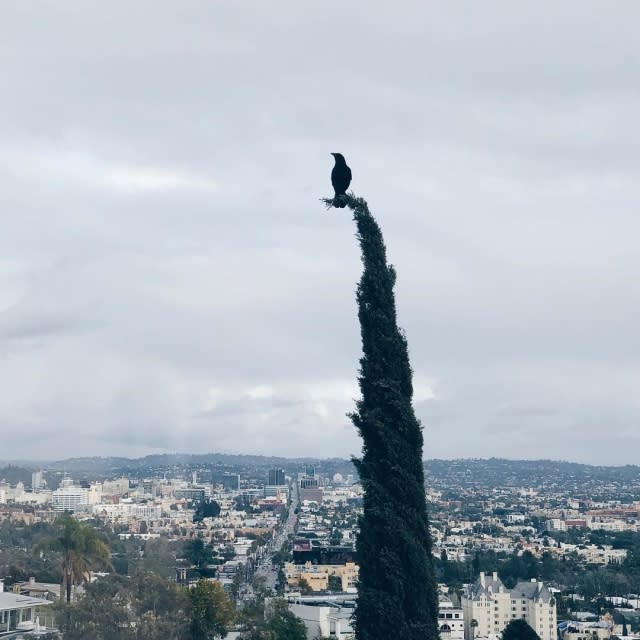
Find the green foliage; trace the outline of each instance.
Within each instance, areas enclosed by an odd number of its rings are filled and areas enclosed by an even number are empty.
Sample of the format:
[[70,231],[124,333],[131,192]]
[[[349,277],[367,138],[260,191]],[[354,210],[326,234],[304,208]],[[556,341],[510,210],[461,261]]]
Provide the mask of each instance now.
[[263,599],[269,595],[270,589],[267,585],[267,580],[266,576],[260,574],[256,574],[252,580],[252,588],[255,595],[259,599]]
[[364,267],[357,294],[363,351],[359,380],[362,396],[351,419],[363,440],[362,457],[354,461],[364,489],[363,512],[356,546],[360,568],[357,606],[354,619],[357,640],[377,640],[396,637],[406,640],[435,640],[438,636],[438,601],[431,556],[432,542],[430,537],[424,487],[422,430],[412,408],[412,373],[409,362],[407,340],[397,326],[394,292],[396,274],[394,268],[387,264],[385,246],[380,228],[370,213],[366,201],[349,196],[344,196],[356,222]]
[[284,591],[287,580],[286,575],[282,567],[280,567],[277,574],[276,589],[278,595],[283,595]]
[[87,586],[85,595],[74,603],[57,605],[57,623],[66,640],[178,640],[210,640],[226,636],[227,628],[235,618],[235,608],[219,583],[201,580],[193,589],[185,590],[155,574],[141,571],[132,577],[113,575],[106,576]]
[[[508,581],[511,586],[515,585],[518,579],[528,580],[539,577],[538,563],[535,557],[530,551],[526,551],[520,556],[514,554],[503,564],[500,567],[500,575],[503,580]],[[549,570],[549,562],[553,562],[553,558],[549,555],[545,570]]]
[[342,580],[340,576],[334,575],[330,575],[328,578],[328,587],[329,591],[342,592]]
[[57,607],[57,625],[64,635],[65,640],[149,640],[191,640],[190,629],[190,603],[187,594],[172,583],[152,574],[141,572],[132,578],[115,575],[106,576],[87,586],[85,595],[72,604],[62,604]]
[[201,522],[205,518],[212,518],[216,517],[220,514],[221,508],[219,504],[215,501],[204,501],[199,505],[194,514],[193,518],[193,522]]
[[265,612],[265,600],[259,599],[252,602],[246,602],[238,616],[238,621],[244,629],[240,636],[240,640],[307,640],[307,630],[303,621],[288,610],[290,609],[284,600],[271,600]]
[[42,522],[35,523],[31,525],[25,525],[7,520],[0,521],[0,546],[29,548],[44,538],[54,535],[55,529],[52,525]]
[[535,578],[554,583],[563,589],[576,591],[585,597],[587,601],[583,606],[589,608],[588,602],[600,596],[608,597],[637,592],[640,588],[640,577],[631,552],[630,560],[620,565],[584,566],[576,556],[567,556],[560,559],[556,558],[548,551],[544,551],[541,558],[535,558],[531,553],[526,552],[519,556],[517,551],[512,554],[491,551],[477,550],[471,560],[462,562],[434,557],[437,579],[451,587],[467,582],[475,582],[481,570],[488,574],[496,570],[506,587],[511,588],[520,580]]
[[82,583],[90,571],[98,569],[111,569],[109,546],[102,540],[96,529],[89,525],[78,521],[69,514],[65,514],[56,521],[54,536],[43,540],[33,547],[35,552],[44,554],[47,550],[57,552],[60,558],[61,590],[61,597],[66,594],[66,601],[70,603],[73,586]]
[[242,637],[246,639],[250,637],[250,634],[253,630],[260,629],[264,630],[265,624],[265,615],[264,598],[259,597],[255,599],[244,601],[242,608],[238,611],[237,622],[244,631]]
[[298,587],[301,595],[308,595],[312,593],[313,593],[313,589],[305,578],[300,578],[298,583]]
[[274,640],[273,636],[270,632],[263,628],[255,627],[251,629],[246,631],[241,634],[239,640]]
[[207,565],[212,563],[214,555],[212,547],[199,538],[195,538],[185,542],[183,552],[185,558],[190,564],[198,569],[204,569]]
[[39,581],[55,583],[59,581],[59,553],[52,552],[42,557],[38,554],[32,553],[33,547],[39,545],[45,540],[55,535],[55,529],[52,525],[45,523],[37,523],[30,525],[4,520],[0,522],[0,576],[4,576],[7,587],[16,582],[26,581],[33,576]]
[[513,620],[507,625],[502,634],[502,640],[540,640],[539,637],[531,626],[523,619],[516,619],[518,620]]
[[153,572],[167,579],[173,579],[175,576],[176,556],[169,543],[165,538],[158,538],[145,541],[144,546],[142,562],[142,570],[149,572]]
[[241,586],[243,582],[243,578],[241,572],[237,571],[234,576],[233,581],[231,587],[231,592],[234,598],[238,598]]
[[195,587],[189,590],[189,596],[191,604],[191,637],[195,640],[213,640],[214,638],[226,636],[226,630],[235,617],[235,608],[219,582],[200,580]]
[[272,555],[272,564],[277,565],[282,565],[286,562],[290,560],[293,546],[291,540],[286,540],[281,546],[280,550]]
[[272,604],[272,610],[267,623],[267,631],[270,633],[273,640],[306,640],[307,635],[305,623],[289,610],[286,602],[282,600],[275,600]]
[[167,579],[175,578],[176,556],[168,541],[163,538],[157,538],[144,541],[137,539],[127,540],[125,546],[126,562],[120,567],[120,559],[114,561],[114,565],[118,566],[118,572],[131,575],[140,571],[153,572]]
[[240,640],[306,640],[307,636],[306,627],[303,621],[289,611],[287,603],[283,600],[275,600],[270,603],[265,619],[264,610],[264,601],[248,605],[244,608],[253,612],[249,620],[247,613],[241,614],[240,619],[249,627],[240,635]]

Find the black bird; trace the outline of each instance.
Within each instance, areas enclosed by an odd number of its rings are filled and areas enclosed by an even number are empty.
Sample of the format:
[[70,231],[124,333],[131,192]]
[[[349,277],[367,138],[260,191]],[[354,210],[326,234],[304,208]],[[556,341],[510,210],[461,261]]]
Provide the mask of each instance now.
[[352,174],[350,169],[347,165],[343,155],[340,153],[332,153],[336,162],[331,173],[331,180],[335,193],[334,206],[338,208],[344,208],[347,204],[342,198],[338,199],[338,196],[345,195],[352,178]]

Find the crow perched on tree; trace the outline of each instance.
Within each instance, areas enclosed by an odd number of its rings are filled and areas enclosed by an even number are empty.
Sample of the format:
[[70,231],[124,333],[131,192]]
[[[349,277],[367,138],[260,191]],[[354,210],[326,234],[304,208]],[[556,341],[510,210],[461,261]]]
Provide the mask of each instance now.
[[350,169],[347,165],[343,155],[340,153],[332,153],[335,160],[335,164],[332,170],[331,176],[331,180],[335,193],[334,202],[334,206],[338,208],[343,208],[347,205],[342,199],[338,199],[338,196],[346,195],[346,191],[350,184],[352,178],[352,174]]

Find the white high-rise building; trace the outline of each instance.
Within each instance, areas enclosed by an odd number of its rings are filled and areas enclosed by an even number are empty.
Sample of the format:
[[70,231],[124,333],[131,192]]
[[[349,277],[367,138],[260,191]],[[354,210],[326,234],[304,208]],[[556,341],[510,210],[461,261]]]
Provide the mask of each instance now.
[[557,640],[557,621],[555,597],[543,583],[535,580],[518,582],[512,590],[506,589],[496,572],[490,577],[481,572],[479,579],[468,590],[462,599],[465,624],[465,640],[485,638],[502,633],[509,622],[516,619],[524,619],[534,630],[542,640]]
[[42,469],[32,472],[32,481],[31,483],[32,487],[32,491],[37,492],[45,486]]
[[64,478],[59,488],[52,492],[52,506],[53,510],[58,512],[69,511],[74,512],[80,507],[89,504],[89,489],[73,485],[71,478]]

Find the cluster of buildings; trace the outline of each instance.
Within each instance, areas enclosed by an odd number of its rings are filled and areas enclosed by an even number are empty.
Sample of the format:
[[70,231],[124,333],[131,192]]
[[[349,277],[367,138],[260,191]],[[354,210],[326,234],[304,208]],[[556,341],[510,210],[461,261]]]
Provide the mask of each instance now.
[[[185,539],[198,538],[227,559],[215,566],[215,578],[229,589],[241,579],[247,582],[260,565],[271,569],[268,554],[281,548],[283,517],[295,508],[295,534],[291,536],[292,558],[281,565],[280,581],[291,610],[306,623],[309,639],[322,636],[351,639],[350,617],[357,598],[358,565],[354,549],[363,498],[361,486],[348,473],[319,478],[313,466],[306,466],[296,475],[274,466],[260,481],[244,479],[237,473],[228,470],[214,482],[199,482],[196,473],[180,478],[116,478],[80,484],[65,476],[56,489],[50,490],[41,472],[34,472],[30,488],[0,482],[0,516],[31,522],[51,519],[65,510],[80,518],[97,518],[109,522],[123,537]],[[540,559],[545,553],[560,559],[569,555],[587,565],[616,565],[625,561],[629,550],[605,544],[590,544],[583,534],[592,530],[613,533],[640,531],[640,501],[633,495],[617,495],[612,487],[598,500],[580,494],[577,485],[564,489],[556,483],[536,486],[486,486],[470,483],[468,474],[459,473],[460,484],[446,487],[437,486],[427,491],[435,557],[469,562],[478,550],[494,551],[503,557],[528,552]],[[496,640],[510,621],[523,618],[543,640],[605,640],[615,633],[620,621],[599,618],[558,625],[555,589],[540,580],[520,581],[508,589],[496,574],[481,573],[477,580],[452,596],[442,584],[438,625],[442,640]],[[22,613],[0,614],[0,630],[9,615],[13,625],[34,623],[34,611],[25,606]],[[213,500],[220,508],[216,517],[194,518],[199,505]],[[178,581],[188,581],[188,567],[178,567]],[[21,593],[22,598],[34,597],[36,585],[32,585]]]
[[[273,511],[283,507],[288,503],[289,485],[262,485],[241,489],[239,474],[225,474],[222,484],[198,483],[195,476],[189,481],[178,479],[153,479],[131,482],[127,477],[89,483],[77,483],[66,475],[55,490],[49,490],[40,478],[41,471],[34,475],[32,490],[27,490],[21,481],[13,486],[0,482],[0,515],[13,519],[23,516],[29,521],[48,520],[63,512],[71,512],[81,519],[87,517],[103,519],[133,534],[139,533],[140,525],[144,522],[147,530],[153,529],[160,534],[172,533],[178,536],[185,527],[190,531],[193,527],[193,516],[197,505],[207,500],[219,500],[223,506],[223,517],[239,524],[246,520],[251,520],[249,527],[270,527],[277,518],[272,515],[262,515],[260,511]],[[255,512],[250,519],[244,511],[233,511],[238,503],[255,505]]]
[[[551,590],[540,581],[520,582],[512,589],[507,589],[496,574],[490,575],[481,574],[477,581],[466,588],[457,607],[446,594],[446,587],[441,587],[438,618],[439,635],[442,640],[499,640],[503,631],[512,620],[523,619],[531,626],[542,640],[557,640],[557,620],[555,599]],[[287,596],[290,610],[306,624],[308,640],[320,637],[332,637],[350,640],[353,636],[351,617],[357,601],[355,589],[352,593],[322,593],[306,595],[293,591]],[[336,571],[335,567],[322,570]]]
[[627,505],[623,508],[613,508],[609,503],[601,505],[599,509],[592,509],[581,513],[574,510],[562,513],[560,517],[551,518],[545,521],[545,528],[550,532],[565,532],[571,529],[577,529],[602,530],[610,532],[635,531],[640,531],[640,503]]
[[557,491],[550,495],[541,490],[514,487],[510,488],[472,490],[460,490],[458,499],[443,498],[442,491],[429,491],[427,497],[431,505],[432,532],[435,546],[434,552],[439,556],[444,552],[449,560],[466,561],[477,550],[492,551],[509,555],[529,552],[539,559],[546,552],[559,559],[574,555],[586,565],[620,564],[627,558],[628,550],[607,545],[595,545],[579,541],[568,540],[572,531],[640,532],[640,501],[636,500],[625,503],[618,499],[601,502],[586,499],[576,500],[569,492],[564,494]]
[[[319,501],[306,499],[301,501],[292,562],[284,563],[284,572],[290,610],[306,623],[309,639],[320,636],[351,638],[350,618],[357,596],[358,565],[352,552],[357,530],[357,516],[363,501],[360,485],[339,485],[322,487],[322,495]],[[481,573],[477,581],[467,586],[454,603],[447,595],[447,586],[441,585],[439,620],[440,635],[443,640],[497,639],[510,621],[519,618],[527,621],[543,640],[557,640],[556,602],[551,589],[541,581],[520,582],[512,589],[507,589],[496,574],[488,575]],[[447,520],[446,535],[441,534],[445,528],[433,527],[438,542],[433,552],[438,556],[444,548],[452,549],[452,543],[460,545],[462,555],[469,552],[469,540],[475,537],[478,544],[502,545],[509,549],[509,538],[496,542],[490,532],[481,535],[475,523],[484,521],[463,520],[458,516]],[[521,539],[524,517],[517,519],[518,534]]]

